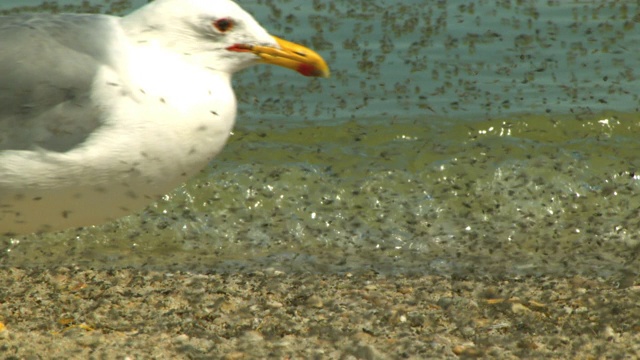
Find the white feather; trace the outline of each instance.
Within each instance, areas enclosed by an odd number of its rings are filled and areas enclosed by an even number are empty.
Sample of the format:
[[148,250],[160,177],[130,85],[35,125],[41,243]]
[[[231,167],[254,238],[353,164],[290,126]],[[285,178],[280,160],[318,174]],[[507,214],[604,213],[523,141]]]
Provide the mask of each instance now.
[[[225,51],[227,47],[236,43],[251,43],[275,46],[275,41],[252,17],[230,0],[157,0],[123,18],[95,15],[40,15],[0,17],[0,112],[0,235],[39,232],[102,223],[138,210],[172,189],[200,170],[223,148],[235,121],[236,102],[231,86],[231,74],[258,61],[254,54]],[[223,34],[216,31],[213,22],[221,18],[234,19],[234,30]]]

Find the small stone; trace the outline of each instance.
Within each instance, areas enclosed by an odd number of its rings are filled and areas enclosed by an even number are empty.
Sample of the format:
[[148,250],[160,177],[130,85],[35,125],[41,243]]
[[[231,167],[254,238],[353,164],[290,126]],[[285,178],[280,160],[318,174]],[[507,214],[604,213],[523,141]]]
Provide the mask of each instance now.
[[461,334],[466,337],[468,338],[474,336],[475,336],[476,332],[474,328],[470,326],[463,326],[460,330]]
[[94,334],[87,334],[84,336],[80,337],[76,339],[76,343],[79,345],[87,347],[95,347],[101,344],[103,340],[103,338],[100,333],[96,333]]
[[578,314],[582,314],[583,313],[588,312],[588,308],[583,306],[582,306],[580,307],[579,307],[575,309],[574,308],[574,313]]
[[317,308],[321,308],[325,305],[324,304],[322,300],[319,296],[315,295],[312,295],[307,299],[306,304],[311,307]]
[[614,330],[611,326],[607,326],[603,329],[602,333],[604,337],[607,341],[611,341],[615,339],[616,335],[615,331]]
[[452,350],[453,353],[457,355],[462,357],[473,358],[477,358],[482,356],[483,355],[481,351],[475,347],[468,347],[460,345],[456,345]]
[[224,357],[225,360],[240,360],[246,358],[245,353],[241,352],[233,352],[226,354]]
[[180,343],[184,343],[188,341],[189,340],[189,336],[185,334],[180,334],[174,338],[174,342]]
[[237,307],[237,305],[230,301],[226,301],[224,300],[217,303],[216,304],[221,313],[227,314],[236,311]]
[[437,302],[437,305],[443,309],[447,310],[446,309],[453,303],[453,298],[449,297],[440,297]]
[[260,332],[256,331],[247,331],[243,336],[243,340],[244,340],[248,342],[261,342],[265,339],[264,338]]
[[280,302],[276,301],[267,301],[266,304],[268,307],[276,309],[278,308],[282,308],[283,306],[284,305]]
[[519,314],[528,313],[532,311],[527,307],[520,303],[513,303],[511,307],[512,312],[516,314]]
[[465,347],[460,345],[457,345],[452,348],[452,352],[457,355],[461,355],[466,349]]
[[373,346],[368,344],[361,344],[357,346],[353,354],[359,359],[374,360],[380,360],[387,359],[387,356],[379,351]]
[[568,306],[564,306],[563,309],[564,311],[567,315],[571,315],[573,313],[574,309],[572,307]]

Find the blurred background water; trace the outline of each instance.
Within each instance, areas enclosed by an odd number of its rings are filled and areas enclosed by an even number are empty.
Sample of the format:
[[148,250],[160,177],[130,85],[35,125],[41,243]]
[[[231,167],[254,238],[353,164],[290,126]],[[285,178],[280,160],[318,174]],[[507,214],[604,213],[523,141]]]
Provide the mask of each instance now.
[[[430,273],[478,276],[561,274],[636,277],[640,239],[639,117],[640,8],[636,2],[587,1],[512,1],[268,0],[239,2],[271,33],[312,47],[324,56],[333,70],[331,79],[308,79],[281,68],[258,66],[237,75],[234,82],[239,101],[238,125],[226,149],[204,172],[141,213],[107,225],[5,240],[4,265],[20,266],[74,264],[95,267],[143,267],[168,270],[243,271],[271,268],[287,271],[376,271],[392,273]],[[0,5],[0,11],[91,12],[125,14],[146,1],[4,1]]]

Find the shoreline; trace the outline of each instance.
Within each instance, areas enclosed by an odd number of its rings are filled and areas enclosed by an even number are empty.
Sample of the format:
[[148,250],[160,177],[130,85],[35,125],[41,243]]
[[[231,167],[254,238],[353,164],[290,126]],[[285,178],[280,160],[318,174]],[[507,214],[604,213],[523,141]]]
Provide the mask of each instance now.
[[235,274],[167,273],[134,269],[95,270],[77,267],[53,268],[0,268],[0,319],[5,328],[0,327],[1,352],[7,358],[222,358],[230,359],[297,358],[389,359],[402,358],[465,358],[486,357],[507,359],[527,357],[568,358],[640,356],[640,288],[631,281],[613,284],[606,280],[576,276],[564,278],[547,276],[504,279],[468,279],[429,275],[422,276],[382,275],[371,272],[359,274],[290,274],[272,270]]

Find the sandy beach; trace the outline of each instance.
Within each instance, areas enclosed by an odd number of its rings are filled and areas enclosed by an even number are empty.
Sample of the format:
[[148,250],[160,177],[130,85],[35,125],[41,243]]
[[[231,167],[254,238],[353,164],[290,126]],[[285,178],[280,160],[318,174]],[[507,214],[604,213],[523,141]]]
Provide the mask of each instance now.
[[273,270],[243,274],[165,273],[131,269],[106,270],[61,267],[53,269],[31,269],[7,268],[0,270],[0,318],[2,322],[0,356],[6,359],[143,359],[147,358],[300,359],[362,359],[491,358],[505,359],[528,358],[626,358],[640,356],[639,314],[640,287],[633,285],[633,278],[621,283],[581,277],[562,278],[468,279],[437,276],[387,276],[373,273],[324,275],[312,274],[288,274]]

